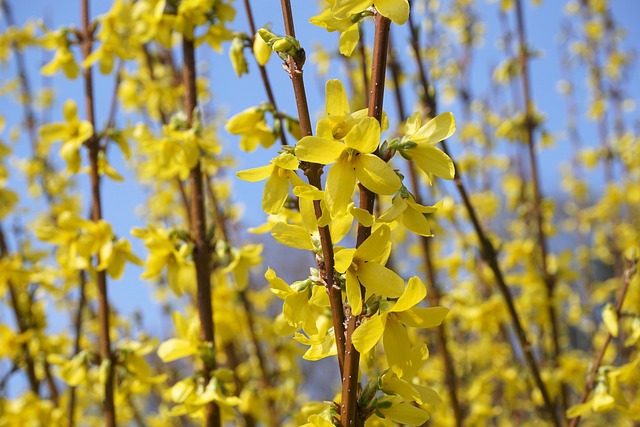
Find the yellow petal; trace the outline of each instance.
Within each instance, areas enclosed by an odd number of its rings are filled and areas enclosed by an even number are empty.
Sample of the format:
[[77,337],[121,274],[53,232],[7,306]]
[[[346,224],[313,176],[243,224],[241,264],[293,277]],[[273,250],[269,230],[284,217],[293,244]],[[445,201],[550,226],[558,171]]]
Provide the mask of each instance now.
[[381,222],[390,222],[395,220],[407,209],[408,205],[406,199],[402,198],[398,196],[393,202],[391,207],[381,215],[378,219]]
[[281,176],[276,170],[283,170],[276,166],[273,172],[266,181],[263,193],[262,204],[262,208],[265,213],[274,215],[279,213],[283,206],[289,194],[289,181],[287,175]]
[[341,81],[337,79],[327,80],[325,91],[326,89],[326,116],[332,119],[340,119],[349,115],[350,111],[349,102],[343,85]]
[[78,119],[77,111],[77,107],[75,103],[72,99],[67,99],[63,107],[63,116],[66,122],[72,122]]
[[198,354],[198,347],[187,340],[176,338],[172,338],[160,344],[157,353],[160,358],[163,362],[168,362],[192,355]]
[[353,206],[349,209],[349,213],[361,224],[366,227],[370,227],[373,225],[374,219],[373,215],[364,209]]
[[67,139],[69,135],[69,125],[66,123],[52,123],[43,125],[39,129],[39,134],[44,143],[51,143],[53,142]]
[[394,403],[390,408],[379,408],[379,411],[387,418],[398,423],[413,426],[418,426],[424,424],[430,417],[427,412],[408,403],[404,402],[397,403]]
[[334,262],[335,270],[340,273],[345,273],[351,265],[356,250],[351,248],[346,249],[342,249],[338,250],[334,253]]
[[361,12],[365,10],[373,4],[374,0],[336,0],[335,4],[334,4],[332,9],[334,17],[341,20],[350,18],[351,15],[357,13]]
[[307,292],[295,292],[286,297],[283,308],[283,314],[286,321],[292,326],[299,329],[306,321],[309,312]]
[[342,157],[336,164],[332,166],[327,175],[326,194],[326,201],[332,215],[338,215],[346,212],[354,190],[356,179],[356,174],[349,162]]
[[428,308],[414,308],[397,313],[399,319],[404,325],[422,328],[428,328],[440,325],[445,318],[449,310],[444,307],[430,307]]
[[420,303],[426,295],[426,288],[422,281],[417,276],[413,276],[408,282],[407,287],[395,304],[389,311],[392,312],[401,312],[409,309]]
[[272,160],[272,163],[284,169],[293,171],[298,169],[299,163],[298,159],[292,154],[287,152],[284,152]]
[[426,217],[421,213],[413,209],[406,209],[402,217],[402,221],[406,228],[415,233],[422,236],[429,237],[433,235],[431,231],[429,223]]
[[[383,343],[387,360],[391,370],[401,377],[404,375],[405,368],[411,362],[406,358],[411,352],[411,347],[409,343],[409,338],[405,327],[396,320],[392,318],[388,318],[385,328],[383,338]],[[411,400],[417,400],[415,398]]]
[[358,271],[358,276],[363,286],[369,291],[378,295],[394,298],[401,296],[404,289],[404,283],[403,279],[391,270],[375,262],[366,262]]
[[236,176],[241,179],[250,182],[255,182],[263,180],[270,176],[274,166],[270,164],[269,165],[263,166],[256,168],[249,169],[236,172]]
[[253,52],[257,62],[260,66],[264,66],[268,61],[270,57],[272,50],[266,43],[262,37],[257,34],[254,36],[253,47]]
[[312,136],[305,136],[297,144],[295,150],[296,157],[302,161],[323,164],[329,164],[334,162],[339,158],[345,147],[341,142]]
[[419,144],[435,144],[450,137],[456,131],[456,123],[453,114],[449,112],[444,112],[432,119],[419,129],[417,133],[411,136],[411,140]]
[[351,26],[345,31],[341,33],[339,40],[339,49],[341,54],[348,57],[352,54],[359,40],[359,36],[358,25],[356,24]]
[[432,145],[424,144],[419,144],[418,146],[405,150],[415,164],[426,173],[435,175],[445,179],[453,179],[455,175],[455,169],[451,158],[441,150]]
[[380,124],[374,117],[365,117],[352,127],[351,131],[345,136],[345,145],[358,151],[361,153],[373,153],[378,147],[380,140]]
[[350,268],[346,272],[346,292],[348,301],[353,315],[359,315],[362,311],[362,300],[361,287],[358,279],[354,272]]
[[381,314],[379,315],[374,315],[357,327],[352,336],[352,342],[355,348],[362,354],[369,352],[377,343],[383,335],[387,319],[387,314]]
[[378,157],[372,154],[359,155],[359,161],[356,167],[356,175],[359,181],[368,189],[378,194],[385,195],[389,195],[393,194],[399,190],[402,184],[400,179],[390,166]]
[[358,247],[354,256],[356,258],[363,261],[369,261],[374,259],[384,253],[385,249],[390,237],[390,228],[386,225],[381,225],[380,227],[373,231],[371,235]]
[[421,120],[419,111],[414,113],[407,119],[404,130],[405,134],[408,137],[415,134],[421,126]]
[[398,25],[403,25],[407,21],[409,14],[409,4],[407,0],[375,0],[374,3],[377,10],[384,16],[388,18],[393,22]]
[[279,222],[272,228],[271,233],[274,238],[280,243],[295,248],[305,250],[314,250],[314,246],[308,231],[301,226],[289,224],[283,222]]

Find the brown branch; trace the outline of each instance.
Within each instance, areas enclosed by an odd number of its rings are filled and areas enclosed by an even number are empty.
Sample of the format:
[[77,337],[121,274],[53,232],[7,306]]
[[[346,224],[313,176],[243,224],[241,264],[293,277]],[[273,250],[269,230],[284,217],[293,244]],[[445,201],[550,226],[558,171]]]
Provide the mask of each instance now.
[[[96,271],[96,278],[98,290],[98,299],[100,338],[100,354],[103,360],[107,360],[109,365],[104,386],[105,390],[103,405],[103,411],[106,427],[116,427],[116,411],[114,403],[114,387],[115,359],[111,349],[109,318],[110,314],[110,309],[108,300],[106,271]],[[102,220],[102,212],[100,184],[100,177],[98,169],[98,158],[101,148],[95,130],[94,100],[92,71],[92,67],[86,67],[83,73],[85,106],[87,119],[94,127],[94,133],[85,143],[89,153],[92,205],[92,220],[97,221]],[[85,59],[91,54],[92,46],[92,37],[89,18],[89,0],[80,0],[81,16],[82,22],[81,45],[82,55]],[[96,254],[95,266],[100,265],[100,255]]]
[[[547,261],[548,253],[548,244],[546,235],[544,231],[544,215],[542,203],[543,197],[540,185],[534,135],[536,127],[530,87],[530,77],[528,63],[529,54],[526,40],[524,19],[521,0],[516,0],[515,5],[517,25],[517,32],[519,43],[519,61],[520,65],[523,99],[525,106],[525,124],[527,139],[528,155],[533,193],[533,211],[535,215],[537,228],[537,242],[540,252],[543,281],[546,287],[547,296],[547,312],[551,325],[553,348],[553,367],[558,368],[558,361],[561,356],[559,330],[556,311],[554,304],[554,296],[556,281],[555,275],[550,273]],[[563,415],[567,408],[567,388],[565,383],[561,380],[561,406]]]
[[[332,317],[337,350],[337,355],[341,376],[344,370],[343,365],[346,346],[345,333],[345,316],[340,285],[335,279],[333,244],[330,231],[328,226],[318,228],[322,251],[322,259],[316,258],[319,270],[329,296],[332,312]],[[312,135],[312,129],[303,76],[302,65],[298,63],[290,56],[285,66],[291,79],[294,92],[302,136]],[[287,35],[295,38],[295,33],[291,8],[290,0],[281,0],[281,6]],[[322,165],[310,163],[305,173],[310,184],[319,189],[323,188],[321,183]],[[320,218],[322,214],[320,201],[313,201],[316,218]]]
[[[7,281],[7,287],[9,291],[10,301],[10,305],[14,313],[19,333],[22,334],[26,333],[30,328],[26,321],[26,318],[21,309],[17,290],[11,281]],[[35,363],[28,346],[26,342],[21,345],[24,354],[24,358],[26,365],[26,372],[30,389],[36,396],[40,396],[40,383],[35,371]],[[0,226],[0,258],[5,258],[9,256],[9,252],[4,233]]]
[[[542,378],[529,341],[515,306],[514,300],[498,261],[498,254],[492,243],[487,236],[470,199],[469,195],[460,175],[460,169],[456,166],[454,161],[455,172],[454,183],[458,191],[468,214],[479,243],[479,247],[482,257],[492,271],[507,308],[518,342],[535,383],[541,394],[546,411],[554,425],[560,427],[560,422],[556,419],[554,407]],[[426,96],[422,99],[426,102],[425,107],[428,115],[436,111],[436,101],[434,96],[429,96],[429,82],[422,63],[422,56],[418,36],[418,29],[411,24],[411,45],[419,71],[419,78]],[[441,141],[443,151],[452,158],[446,141]],[[518,357],[516,349],[512,346],[513,354]]]
[[[593,389],[595,385],[597,374],[599,369],[602,364],[607,348],[612,340],[612,336],[611,332],[608,332],[600,350],[593,364],[584,390],[580,400],[579,404],[584,404]],[[615,308],[617,318],[621,317],[620,316],[627,292],[632,279],[637,272],[638,264],[638,259],[630,261],[625,271],[624,276],[622,289]],[[582,417],[579,416],[573,419],[568,427],[577,427]]]
[[[216,367],[214,330],[210,275],[210,249],[207,237],[203,177],[199,160],[190,173],[190,210],[192,239],[194,243],[193,257],[196,271],[197,289],[197,302],[200,321],[201,339],[210,349],[203,361],[204,365],[203,375],[206,384],[210,381],[212,372]],[[182,47],[184,64],[183,69],[183,82],[185,90],[184,105],[188,129],[192,126],[197,105],[195,54],[194,41],[183,35]],[[219,427],[221,423],[219,406],[214,402],[210,402],[206,407],[205,423],[206,427]]]
[[[79,273],[80,286],[77,310],[75,315],[74,328],[74,346],[73,355],[80,353],[81,346],[83,312],[86,304],[86,296],[85,292],[86,284],[86,274],[82,269]],[[70,393],[67,413],[68,423],[68,427],[75,427],[75,421],[76,391],[76,387],[70,387],[69,393]]]
[[[384,93],[388,51],[389,47],[389,33],[391,21],[377,12],[374,19],[375,27],[373,57],[369,94],[368,115],[381,123],[382,118]],[[364,421],[359,416],[357,405],[357,400],[359,389],[358,375],[360,354],[352,344],[352,336],[360,321],[360,316],[355,316],[350,313],[347,317],[347,351],[345,355],[342,391],[341,420],[342,426],[363,425]],[[360,184],[360,192],[359,207],[373,213],[375,201],[375,194]],[[371,228],[358,223],[356,247],[360,246],[371,234]],[[361,287],[361,293],[365,290]]]

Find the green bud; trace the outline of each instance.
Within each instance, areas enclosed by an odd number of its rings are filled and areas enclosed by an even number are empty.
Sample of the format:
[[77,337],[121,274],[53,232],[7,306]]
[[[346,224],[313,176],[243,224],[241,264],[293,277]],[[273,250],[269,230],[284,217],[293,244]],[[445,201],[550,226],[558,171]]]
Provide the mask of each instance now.
[[290,40],[286,38],[280,38],[274,42],[272,46],[272,49],[276,52],[278,52],[289,53],[289,52],[293,46]]
[[265,42],[266,43],[271,46],[278,37],[277,36],[266,29],[262,28],[257,31],[260,36]]

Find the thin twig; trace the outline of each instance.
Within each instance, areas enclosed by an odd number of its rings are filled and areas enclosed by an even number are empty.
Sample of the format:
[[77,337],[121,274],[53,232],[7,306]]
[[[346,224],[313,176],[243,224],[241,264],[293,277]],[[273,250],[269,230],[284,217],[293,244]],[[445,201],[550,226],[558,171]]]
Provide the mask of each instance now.
[[[346,347],[345,336],[345,318],[340,285],[335,279],[333,245],[331,235],[328,226],[318,228],[322,251],[322,260],[316,259],[320,273],[328,293],[332,311],[332,317],[337,350],[337,355],[341,376],[343,372],[343,359]],[[297,63],[291,56],[286,64],[287,70],[292,81],[302,136],[312,135],[312,128],[303,77],[302,64]],[[295,32],[290,0],[281,0],[281,6],[287,36],[295,37]],[[321,180],[322,165],[310,163],[305,173],[310,184],[322,190]],[[314,209],[316,218],[320,218],[322,214],[320,201],[314,200]]]
[[[210,249],[207,237],[203,176],[199,160],[190,173],[190,210],[192,239],[194,243],[193,257],[196,271],[198,312],[200,320],[201,338],[206,345],[210,347],[210,352],[204,359],[204,368],[203,375],[206,384],[211,380],[211,374],[216,367],[214,330],[210,275]],[[194,41],[183,35],[182,47],[183,55],[183,82],[185,90],[184,101],[184,107],[186,115],[186,123],[188,128],[192,127],[197,106],[195,55]],[[211,402],[206,405],[205,426],[210,427],[217,427],[221,426],[220,410],[216,402]]]
[[[544,231],[544,215],[542,203],[543,198],[538,171],[537,157],[535,151],[535,123],[530,86],[530,77],[528,63],[529,54],[526,39],[525,26],[521,0],[516,0],[515,5],[517,25],[517,32],[519,43],[519,59],[521,74],[522,89],[525,112],[525,126],[526,130],[529,164],[533,194],[533,210],[536,220],[537,230],[537,242],[540,252],[543,281],[546,287],[547,295],[547,311],[551,325],[553,348],[553,365],[556,369],[561,355],[559,331],[554,296],[556,281],[555,275],[550,273],[547,260],[548,256],[548,246],[547,237]],[[563,415],[567,408],[567,388],[565,383],[561,381],[561,406]]]
[[[103,411],[106,427],[116,427],[116,411],[114,401],[114,390],[115,358],[111,350],[110,329],[109,323],[110,309],[108,300],[106,271],[96,271],[96,278],[98,290],[98,299],[100,334],[100,354],[103,361],[107,361],[108,367],[104,387],[105,391],[103,405]],[[92,67],[85,67],[84,72],[84,91],[85,105],[87,120],[94,126],[94,132],[85,144],[89,153],[92,202],[92,220],[97,221],[102,220],[102,204],[100,186],[100,177],[98,169],[98,159],[101,149],[95,130],[96,122],[94,112],[94,95],[93,90]],[[80,0],[81,16],[82,22],[81,45],[82,54],[85,59],[91,54],[92,46],[92,37],[89,18],[90,14],[88,0]],[[100,265],[100,255],[96,254],[96,265]]]

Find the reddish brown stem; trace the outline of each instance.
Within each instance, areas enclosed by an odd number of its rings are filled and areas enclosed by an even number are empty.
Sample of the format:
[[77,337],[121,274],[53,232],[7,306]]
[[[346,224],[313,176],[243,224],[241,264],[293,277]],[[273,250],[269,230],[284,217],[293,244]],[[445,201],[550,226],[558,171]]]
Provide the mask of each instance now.
[[[339,366],[341,375],[344,371],[343,362],[346,347],[345,332],[345,316],[343,306],[341,289],[335,278],[333,246],[331,235],[328,226],[318,227],[322,251],[322,259],[316,256],[316,261],[330,299]],[[292,81],[302,136],[312,135],[312,129],[303,76],[302,65],[297,63],[291,56],[286,63],[287,70]],[[281,4],[287,36],[295,37],[295,32],[290,0],[281,0]],[[323,188],[321,183],[322,165],[310,163],[306,172],[309,183],[319,189]],[[314,207],[316,218],[320,218],[322,214],[320,201],[314,201]]]
[[[98,299],[100,338],[100,352],[101,358],[109,362],[105,383],[105,392],[103,404],[103,413],[107,427],[116,427],[116,411],[114,403],[114,378],[115,360],[111,351],[110,330],[109,322],[110,310],[108,299],[106,271],[96,271],[96,277],[98,292]],[[102,212],[100,182],[100,177],[98,169],[98,160],[100,149],[99,141],[94,131],[91,137],[85,143],[89,153],[92,202],[91,208],[93,221],[98,221],[102,219]],[[87,58],[91,54],[92,46],[92,37],[89,18],[89,0],[80,0],[82,27],[81,47],[83,58]],[[94,112],[94,101],[92,71],[91,66],[84,69],[84,95],[87,120],[95,127],[96,123]],[[96,255],[95,265],[100,264],[100,256]]]
[[[375,28],[372,71],[369,93],[368,115],[381,122],[382,118],[385,82],[389,44],[389,33],[391,21],[377,12],[375,16]],[[347,350],[345,358],[342,389],[341,422],[344,427],[363,424],[364,420],[360,419],[357,406],[359,387],[358,375],[360,355],[351,342],[352,335],[360,321],[360,317],[350,314],[347,318]],[[361,209],[366,209],[369,213],[373,213],[375,201],[375,194],[360,184],[360,196],[359,205]],[[360,246],[371,234],[371,227],[367,227],[360,223],[358,227],[356,247]]]
[[[554,275],[549,272],[547,260],[548,256],[548,244],[544,228],[544,215],[542,203],[543,199],[538,171],[537,157],[535,151],[535,123],[530,86],[530,79],[528,63],[528,48],[526,40],[524,19],[521,0],[516,0],[515,5],[519,46],[519,62],[520,66],[523,97],[525,107],[525,126],[526,130],[529,165],[533,192],[533,207],[537,228],[537,245],[540,250],[542,277],[547,291],[547,311],[551,325],[553,348],[553,365],[557,368],[560,355],[560,341],[556,310],[554,304],[554,295],[556,280]],[[565,383],[561,381],[561,406],[563,415],[567,408],[567,391]]]
[[[216,367],[214,330],[210,275],[210,250],[207,236],[203,179],[200,163],[199,161],[190,172],[190,202],[191,236],[194,243],[193,257],[196,271],[197,289],[197,300],[200,323],[201,339],[210,349],[208,354],[203,359],[204,368],[203,373],[205,384],[211,380],[211,374]],[[194,115],[197,104],[195,56],[194,41],[183,35],[182,47],[184,66],[183,65],[184,104],[188,129],[193,125]],[[210,402],[206,407],[205,423],[206,427],[219,427],[221,423],[219,406],[214,402]]]

